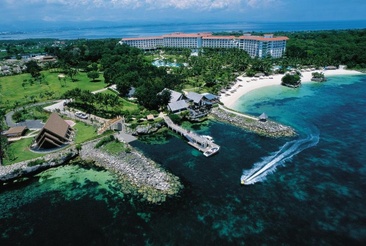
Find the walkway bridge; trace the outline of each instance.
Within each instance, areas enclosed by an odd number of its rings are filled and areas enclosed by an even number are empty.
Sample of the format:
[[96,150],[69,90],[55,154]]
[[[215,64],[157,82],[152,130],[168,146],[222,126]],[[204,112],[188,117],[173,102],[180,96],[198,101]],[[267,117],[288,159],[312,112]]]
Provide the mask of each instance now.
[[103,124],[101,128],[98,129],[98,135],[102,134],[103,133],[107,130],[116,130],[120,131],[123,130],[124,120],[124,118],[120,116],[117,116],[116,118],[109,120]]
[[192,146],[205,154],[205,156],[209,156],[216,153],[220,148],[220,146],[216,144],[211,140],[210,140],[203,136],[197,134],[191,131],[185,129],[173,123],[173,121],[167,116],[163,116],[163,118],[168,127],[169,128],[175,132],[183,136],[188,140],[188,144]]

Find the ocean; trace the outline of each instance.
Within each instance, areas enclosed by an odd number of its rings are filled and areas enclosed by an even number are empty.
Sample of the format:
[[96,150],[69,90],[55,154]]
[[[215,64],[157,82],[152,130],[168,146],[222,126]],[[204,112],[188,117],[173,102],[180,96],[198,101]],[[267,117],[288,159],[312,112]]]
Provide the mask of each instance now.
[[156,36],[176,32],[194,33],[203,32],[241,31],[246,32],[262,32],[266,33],[280,31],[304,31],[327,30],[358,29],[362,29],[366,28],[366,20],[356,20],[352,21],[335,21],[291,22],[234,22],[184,23],[137,23],[131,24],[122,23],[118,24],[116,23],[110,24],[103,23],[77,24],[64,26],[60,25],[46,26],[42,24],[26,25],[19,25],[16,27],[11,27],[4,25],[0,27],[0,40],[8,40],[31,39],[43,38],[60,39],[88,39],[121,38],[151,36]]
[[[366,125],[364,118],[366,111],[366,75],[329,77],[326,83],[304,83],[302,87],[295,89],[278,86],[267,87],[253,91],[242,97],[235,105],[236,110],[256,115],[264,112],[272,119],[293,126],[299,133],[298,137],[275,139],[260,136],[221,122],[208,121],[190,126],[193,131],[213,136],[221,148],[217,155],[207,158],[187,144],[184,139],[171,133],[164,133],[150,137],[142,141],[134,141],[133,145],[181,179],[185,187],[181,194],[160,205],[151,205],[129,194],[122,194],[117,177],[101,169],[80,165],[68,165],[48,170],[25,181],[1,187],[0,194],[0,245],[246,245],[366,245],[366,137],[365,133]],[[251,180],[251,185],[240,186],[240,180],[243,174],[249,179],[248,175],[270,163],[270,167]]]

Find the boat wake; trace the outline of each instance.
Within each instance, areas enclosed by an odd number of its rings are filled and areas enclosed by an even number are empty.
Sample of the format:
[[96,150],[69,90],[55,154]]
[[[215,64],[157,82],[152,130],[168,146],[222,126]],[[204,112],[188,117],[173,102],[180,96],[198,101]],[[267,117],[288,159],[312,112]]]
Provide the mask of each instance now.
[[296,140],[288,142],[284,145],[276,152],[269,156],[263,158],[262,161],[255,163],[252,169],[248,170],[243,170],[243,173],[241,177],[241,184],[248,185],[263,181],[265,180],[267,175],[274,172],[277,166],[283,165],[284,163],[290,159],[295,155],[308,148],[315,146],[319,141],[319,134],[315,135],[310,135],[303,139]]

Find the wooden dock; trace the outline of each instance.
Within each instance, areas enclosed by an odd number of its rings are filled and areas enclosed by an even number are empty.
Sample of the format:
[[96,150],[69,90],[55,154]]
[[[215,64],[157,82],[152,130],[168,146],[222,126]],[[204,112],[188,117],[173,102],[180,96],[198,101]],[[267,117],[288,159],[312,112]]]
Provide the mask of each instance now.
[[[205,154],[205,156],[209,156],[216,153],[220,148],[220,146],[214,143],[206,138],[191,131],[189,131],[173,123],[173,122],[168,116],[164,116],[163,118],[169,128],[175,132],[178,133],[183,136],[188,140],[188,144],[192,146]],[[209,152],[213,150],[216,150],[212,152]]]

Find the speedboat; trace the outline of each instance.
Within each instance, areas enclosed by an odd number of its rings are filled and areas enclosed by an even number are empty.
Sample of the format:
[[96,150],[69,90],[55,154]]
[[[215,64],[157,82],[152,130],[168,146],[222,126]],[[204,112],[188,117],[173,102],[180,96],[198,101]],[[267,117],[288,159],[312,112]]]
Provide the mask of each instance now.
[[214,147],[212,148],[211,148],[203,153],[206,157],[208,157],[212,155],[217,153],[219,151],[219,147]]

